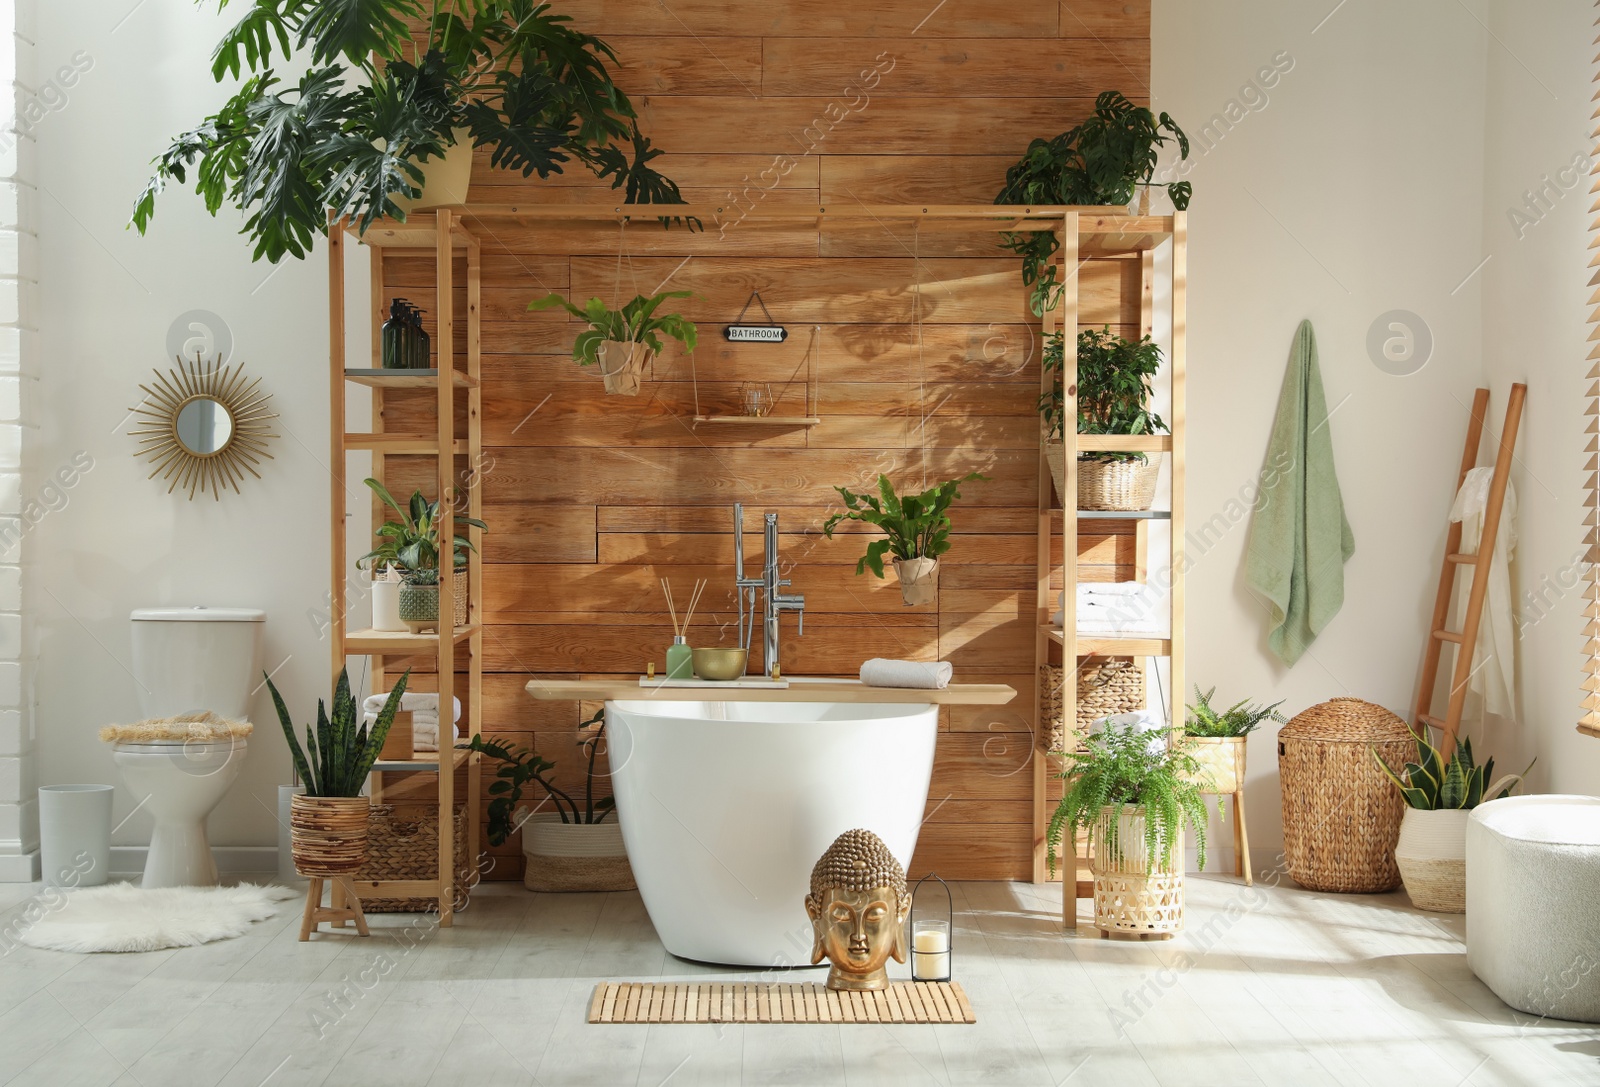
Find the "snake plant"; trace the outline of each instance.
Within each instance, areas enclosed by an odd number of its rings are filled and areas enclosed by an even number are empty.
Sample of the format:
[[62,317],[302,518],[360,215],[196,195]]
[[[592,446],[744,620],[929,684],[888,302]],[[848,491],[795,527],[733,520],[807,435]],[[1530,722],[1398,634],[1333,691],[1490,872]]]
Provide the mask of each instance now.
[[309,724],[305,729],[305,747],[300,746],[291,716],[279,692],[269,676],[266,681],[296,769],[305,787],[306,795],[316,797],[358,797],[385,740],[399,706],[410,675],[409,669],[397,682],[370,729],[364,721],[357,727],[358,707],[349,687],[347,671],[342,669],[336,685],[331,717],[319,698],[315,734]]
[[1396,784],[1409,807],[1421,810],[1472,809],[1486,799],[1499,799],[1507,796],[1532,768],[1533,762],[1520,774],[1508,775],[1491,783],[1494,763],[1492,756],[1481,766],[1475,764],[1470,739],[1462,737],[1447,764],[1441,752],[1430,743],[1426,733],[1413,733],[1418,757],[1397,773],[1373,747],[1372,754],[1383,772]]

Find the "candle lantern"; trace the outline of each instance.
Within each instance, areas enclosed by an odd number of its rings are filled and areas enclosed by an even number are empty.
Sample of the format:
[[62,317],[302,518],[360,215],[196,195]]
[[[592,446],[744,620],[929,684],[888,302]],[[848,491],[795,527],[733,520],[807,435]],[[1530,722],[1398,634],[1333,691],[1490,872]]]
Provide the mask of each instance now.
[[[953,899],[948,886],[938,875],[930,874],[917,881],[913,890],[911,915],[909,921],[911,929],[912,977],[914,981],[937,982],[950,981],[953,946]],[[922,886],[930,880],[936,881],[943,890],[944,898],[942,917],[937,902],[932,912],[923,908]]]

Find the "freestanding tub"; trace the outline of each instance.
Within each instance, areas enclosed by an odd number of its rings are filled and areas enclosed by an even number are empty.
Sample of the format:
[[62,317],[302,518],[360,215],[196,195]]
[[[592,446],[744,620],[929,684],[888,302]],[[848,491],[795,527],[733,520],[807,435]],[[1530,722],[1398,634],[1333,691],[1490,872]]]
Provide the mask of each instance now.
[[812,931],[804,906],[811,867],[838,835],[857,826],[876,832],[904,866],[909,864],[926,804],[936,738],[938,708],[929,704],[850,704],[811,702],[672,701],[652,699],[606,702],[612,782],[627,852],[645,906],[666,949],[683,959],[765,967],[808,965]]

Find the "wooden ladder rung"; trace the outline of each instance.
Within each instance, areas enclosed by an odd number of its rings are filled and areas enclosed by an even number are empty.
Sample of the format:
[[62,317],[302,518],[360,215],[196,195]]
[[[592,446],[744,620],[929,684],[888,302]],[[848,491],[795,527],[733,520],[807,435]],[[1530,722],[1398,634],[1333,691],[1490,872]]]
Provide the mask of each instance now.
[[1479,556],[1475,554],[1452,553],[1446,556],[1448,562],[1458,564],[1471,565],[1475,565],[1478,561]]
[[1447,722],[1441,719],[1428,715],[1420,715],[1419,721],[1424,725],[1442,729],[1446,727]]
[[1442,629],[1431,632],[1434,639],[1453,642],[1459,644],[1463,641],[1462,633]]

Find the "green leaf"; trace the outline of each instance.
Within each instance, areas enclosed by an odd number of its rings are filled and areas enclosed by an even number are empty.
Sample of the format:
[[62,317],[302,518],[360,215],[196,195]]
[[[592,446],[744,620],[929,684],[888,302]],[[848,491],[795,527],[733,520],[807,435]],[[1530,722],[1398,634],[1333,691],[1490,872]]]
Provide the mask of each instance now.
[[421,5],[413,0],[311,0],[299,6],[305,10],[300,25],[299,43],[301,47],[311,46],[313,60],[318,63],[328,63],[342,56],[358,66],[368,61],[369,54],[376,53],[387,58],[398,57],[402,45],[410,41],[409,19],[421,18],[423,11]]

